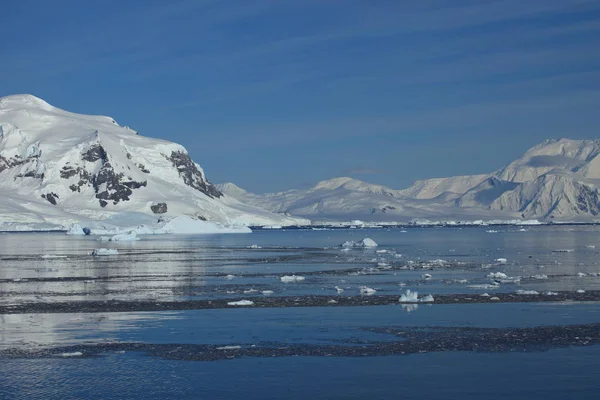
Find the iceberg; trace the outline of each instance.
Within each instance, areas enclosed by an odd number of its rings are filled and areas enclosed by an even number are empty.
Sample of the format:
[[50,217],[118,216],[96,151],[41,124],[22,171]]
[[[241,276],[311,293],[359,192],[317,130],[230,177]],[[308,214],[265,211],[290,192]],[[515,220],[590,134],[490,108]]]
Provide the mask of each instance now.
[[281,282],[285,283],[300,282],[305,280],[305,277],[303,276],[290,275],[288,276],[284,276],[280,277]]
[[118,255],[119,253],[117,249],[97,248],[99,249],[94,249],[91,253],[91,255],[96,256],[101,256]]
[[416,291],[412,291],[407,289],[404,294],[403,293],[399,299],[400,304],[401,303],[415,303],[430,302],[434,302],[434,299],[432,295],[428,295],[423,297],[419,299],[418,296],[418,292]]
[[378,244],[373,240],[369,238],[365,238],[362,240],[357,242],[355,241],[348,241],[344,242],[341,246],[343,248],[354,248],[352,247],[361,248],[373,248],[378,246]]

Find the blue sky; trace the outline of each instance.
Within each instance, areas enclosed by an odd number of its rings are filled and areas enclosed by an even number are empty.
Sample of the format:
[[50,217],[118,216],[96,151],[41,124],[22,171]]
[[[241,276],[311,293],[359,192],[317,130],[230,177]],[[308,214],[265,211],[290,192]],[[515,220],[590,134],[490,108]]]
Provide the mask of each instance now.
[[422,178],[492,172],[545,138],[599,138],[600,128],[600,0],[368,0],[175,0],[171,1],[97,0],[10,0],[3,2],[0,29],[0,95],[31,93],[69,111],[109,115],[146,135],[182,143],[214,182],[231,181],[254,192],[262,192],[309,186],[322,179],[347,175],[400,189]]

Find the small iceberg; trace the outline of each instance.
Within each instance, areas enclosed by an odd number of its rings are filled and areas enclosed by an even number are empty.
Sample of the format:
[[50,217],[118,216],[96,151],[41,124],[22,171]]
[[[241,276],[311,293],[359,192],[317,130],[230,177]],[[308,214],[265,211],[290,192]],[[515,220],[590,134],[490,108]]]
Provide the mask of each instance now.
[[237,345],[235,346],[231,346],[232,345],[228,346],[224,346],[215,348],[218,350],[236,350],[241,349],[241,346]]
[[491,272],[486,275],[487,278],[498,279],[507,279],[508,277],[509,276],[504,273],[500,272]]
[[517,289],[516,294],[523,295],[539,295],[539,292],[538,292],[534,290],[518,290]]
[[378,246],[378,244],[373,240],[369,238],[365,238],[362,240],[357,242],[355,241],[348,241],[344,242],[341,246],[343,248],[373,248]]
[[376,293],[378,291],[374,289],[366,286],[360,286],[360,294],[363,295],[372,295]]
[[501,264],[505,264],[507,263],[507,259],[505,258],[499,258],[495,259],[495,262]]
[[61,357],[78,357],[83,356],[83,353],[78,351],[77,352],[63,353],[62,352]]
[[101,256],[118,255],[119,253],[117,249],[110,249],[104,248],[100,248],[98,249],[94,249],[91,253],[92,256]]
[[305,280],[305,276],[287,275],[285,276],[280,277],[281,282],[285,283],[300,282]]
[[407,289],[404,294],[403,293],[399,299],[400,304],[401,303],[417,303],[434,302],[434,299],[432,295],[428,295],[421,298],[418,298],[418,292],[416,291],[412,291]]
[[102,236],[99,240],[102,241],[136,241],[140,240],[137,236],[137,235],[136,231],[131,231],[127,233],[125,233],[117,234],[111,237]]
[[227,305],[232,306],[251,306],[255,303],[249,300],[240,300],[238,301],[228,302]]

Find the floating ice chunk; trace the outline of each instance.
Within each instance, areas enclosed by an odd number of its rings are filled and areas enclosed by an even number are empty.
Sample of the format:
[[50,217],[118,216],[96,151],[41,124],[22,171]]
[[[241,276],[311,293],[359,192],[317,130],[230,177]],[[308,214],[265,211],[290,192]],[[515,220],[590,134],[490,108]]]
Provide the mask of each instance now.
[[499,263],[500,264],[505,264],[507,263],[507,259],[505,258],[498,258],[494,260],[496,261],[495,262]]
[[585,277],[588,275],[585,273],[580,272],[576,274],[578,275],[576,276],[581,277]]
[[296,282],[300,282],[305,280],[305,277],[303,276],[291,275],[288,275],[280,277],[281,282],[287,283]]
[[498,233],[498,232],[497,230],[493,230],[489,229],[491,230],[486,230],[486,233]]
[[484,293],[479,296],[483,297],[489,297],[491,296],[487,293]]
[[413,292],[407,289],[404,294],[403,293],[399,299],[399,302],[404,303],[411,303],[430,302],[434,302],[434,299],[432,295],[428,295],[423,297],[420,299],[418,297],[418,292],[416,291]]
[[555,296],[559,295],[559,293],[550,291],[546,291],[545,293],[544,291],[544,295]]
[[254,293],[259,291],[255,289],[247,289],[249,290],[244,290],[243,293],[245,294],[249,294]]
[[354,247],[361,248],[373,248],[378,246],[376,242],[369,238],[365,238],[362,240],[357,242],[355,241],[347,241],[342,244],[341,247],[346,248],[350,248]]
[[506,273],[498,272],[491,272],[486,275],[487,278],[498,279],[504,279],[508,278],[508,275],[504,274]]
[[537,275],[531,276],[532,279],[540,280],[544,280],[548,279],[548,276],[544,274],[541,274]]
[[434,297],[430,294],[427,295],[423,297],[418,301],[422,302],[434,302]]
[[532,290],[518,290],[514,293],[521,295],[539,295],[539,292]]
[[91,254],[91,255],[96,256],[101,256],[118,255],[119,253],[117,249],[97,248],[99,249],[94,249]]
[[594,245],[586,245],[586,248],[594,249],[596,246]]
[[523,228],[519,229],[519,232],[527,232],[527,230]]
[[337,286],[335,286],[335,288],[338,294],[340,294],[344,292],[344,289]]
[[574,249],[556,249],[554,250],[553,251],[553,252],[560,253],[570,253],[574,252]]
[[227,274],[229,275],[225,276],[225,279],[231,280],[235,278],[236,278],[236,276],[231,274]]
[[46,254],[39,256],[43,259],[54,259],[63,258],[67,258],[67,256],[61,255],[57,255]]
[[102,241],[136,241],[140,240],[137,236],[137,232],[133,230],[129,232],[117,234],[111,237],[102,236],[99,240]]
[[586,292],[584,291],[586,290],[582,290],[580,289],[576,291],[576,292],[581,294]]
[[250,246],[247,247],[250,249],[261,249],[262,247],[258,245],[254,244]]
[[232,306],[250,306],[254,305],[254,302],[249,300],[240,300],[238,301],[228,302],[227,305]]
[[274,291],[270,290],[263,290],[261,293],[264,295],[270,295],[274,294]]
[[360,286],[360,294],[363,295],[372,295],[376,293],[377,292],[375,289],[365,286]]
[[427,273],[423,274],[422,277],[421,275],[422,279],[428,280],[432,278],[432,275]]
[[337,300],[332,299],[328,300],[328,303],[331,304],[336,304],[339,302],[335,301]]
[[231,346],[232,345],[228,346],[224,346],[215,348],[218,350],[236,350],[241,349],[241,346],[237,345],[235,346]]
[[500,287],[499,283],[495,282],[491,283],[493,284],[476,284],[467,286],[468,288],[475,289],[496,289]]
[[61,357],[78,357],[83,356],[83,353],[78,351],[77,352],[63,353],[62,352]]
[[495,297],[491,297],[490,300],[495,301],[499,301],[500,299],[499,297],[493,296]]
[[520,277],[508,277],[504,279],[496,279],[497,282],[503,284],[516,284],[520,283],[521,279]]
[[78,224],[72,224],[68,229],[66,233],[68,235],[78,236],[82,236],[85,235],[83,228]]

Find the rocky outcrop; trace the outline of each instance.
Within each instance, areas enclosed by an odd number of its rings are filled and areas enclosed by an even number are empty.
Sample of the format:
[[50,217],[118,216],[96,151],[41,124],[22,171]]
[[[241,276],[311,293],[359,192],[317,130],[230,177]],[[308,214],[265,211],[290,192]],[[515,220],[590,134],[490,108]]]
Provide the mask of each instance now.
[[198,167],[191,159],[187,153],[180,151],[173,151],[167,159],[171,161],[173,165],[178,171],[185,184],[199,191],[212,198],[218,198],[224,196],[214,185],[207,181]]
[[151,210],[154,214],[163,214],[167,212],[168,210],[168,208],[167,203],[162,202],[160,203],[155,203],[150,206]]

